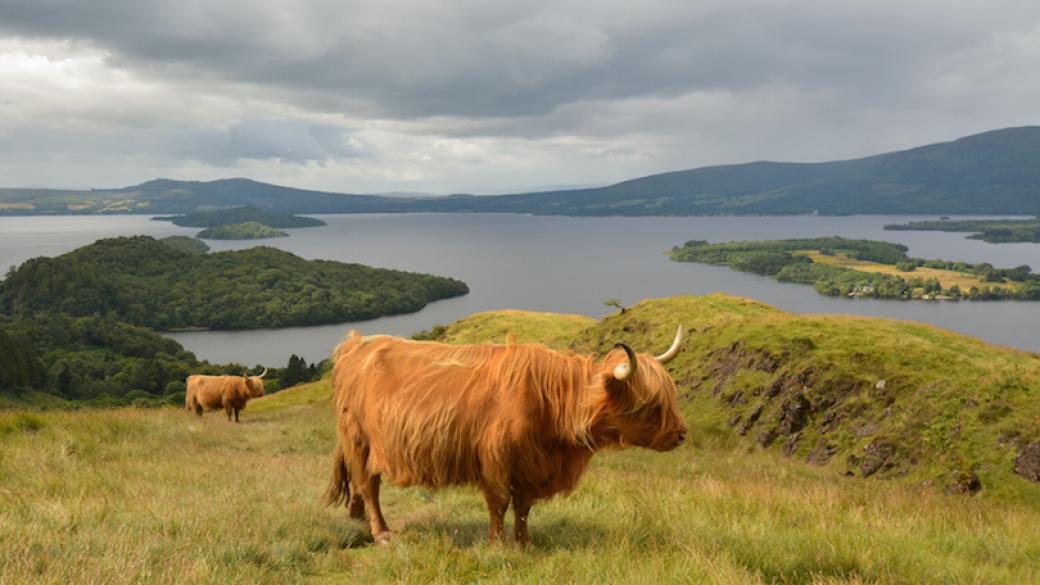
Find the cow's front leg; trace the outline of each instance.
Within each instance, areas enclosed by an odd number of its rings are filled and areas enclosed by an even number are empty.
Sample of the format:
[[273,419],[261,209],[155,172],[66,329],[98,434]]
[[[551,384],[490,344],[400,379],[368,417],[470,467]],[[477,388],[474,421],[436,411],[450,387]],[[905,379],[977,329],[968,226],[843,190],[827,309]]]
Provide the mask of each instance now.
[[234,409],[234,419],[236,423],[240,422],[239,419],[239,415],[240,409],[236,407]]
[[231,422],[232,420],[232,408],[230,404],[225,404],[224,408],[227,416],[228,421]]
[[504,495],[500,493],[492,487],[484,487],[484,493],[488,508],[490,524],[489,527],[489,541],[499,541],[504,525],[504,516],[509,504],[509,498],[508,494]]
[[522,491],[514,491],[513,496],[514,522],[514,537],[517,543],[524,546],[530,544],[530,540],[528,530],[528,519],[533,500],[528,494]]

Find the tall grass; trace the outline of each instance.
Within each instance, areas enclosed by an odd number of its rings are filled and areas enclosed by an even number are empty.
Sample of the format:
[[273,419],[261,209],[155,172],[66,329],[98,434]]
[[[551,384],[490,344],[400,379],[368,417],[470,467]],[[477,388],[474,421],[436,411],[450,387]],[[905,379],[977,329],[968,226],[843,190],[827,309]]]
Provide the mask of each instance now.
[[534,583],[1040,583],[1040,511],[1026,504],[983,497],[946,496],[927,486],[848,478],[763,451],[730,446],[703,436],[692,445],[667,454],[633,450],[598,456],[575,494],[535,506],[532,515],[532,548],[525,550],[510,544],[487,544],[483,500],[475,490],[384,489],[384,509],[397,536],[389,547],[371,545],[363,526],[347,519],[345,510],[324,508],[319,499],[327,480],[334,437],[328,385],[324,381],[251,402],[240,425],[228,424],[219,413],[199,419],[176,409],[14,413],[0,414],[0,583]]

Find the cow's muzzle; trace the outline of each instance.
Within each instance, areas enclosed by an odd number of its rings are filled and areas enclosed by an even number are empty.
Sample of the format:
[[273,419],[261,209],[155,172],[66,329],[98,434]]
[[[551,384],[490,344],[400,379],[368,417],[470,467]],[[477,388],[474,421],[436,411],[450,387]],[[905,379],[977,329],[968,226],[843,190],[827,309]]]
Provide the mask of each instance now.
[[653,448],[659,451],[670,451],[680,446],[685,441],[687,434],[687,430],[683,429],[668,434],[661,438]]

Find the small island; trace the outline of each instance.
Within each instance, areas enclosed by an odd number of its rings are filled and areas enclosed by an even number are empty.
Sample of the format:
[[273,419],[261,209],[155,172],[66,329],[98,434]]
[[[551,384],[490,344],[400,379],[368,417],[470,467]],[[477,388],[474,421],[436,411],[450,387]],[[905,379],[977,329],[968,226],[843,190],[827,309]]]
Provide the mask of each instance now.
[[198,233],[196,237],[202,239],[229,240],[260,239],[287,237],[287,233],[264,224],[253,221],[248,222],[216,226],[204,230]]
[[976,220],[951,220],[946,217],[939,220],[915,221],[902,224],[891,224],[883,226],[885,230],[904,231],[925,231],[968,232],[972,233],[966,238],[985,241],[991,243],[1040,242],[1040,218],[1022,219]]
[[251,222],[255,222],[269,227],[282,229],[315,227],[327,225],[324,221],[314,218],[274,212],[255,206],[241,206],[231,208],[200,211],[181,215],[156,217],[156,221],[169,221],[181,227],[194,227],[207,228]]
[[53,258],[42,257],[28,260],[0,282],[0,313],[17,319],[45,312],[59,312],[75,317],[99,316],[157,330],[210,329],[237,329],[318,325],[362,320],[417,311],[434,301],[468,294],[467,284],[452,278],[325,260],[306,260],[283,250],[262,246],[239,250],[206,253],[188,252],[147,236],[104,239]]
[[1005,299],[1040,300],[1040,276],[1033,274],[1029,265],[1000,270],[987,263],[974,264],[907,257],[907,246],[887,242],[830,237],[826,238],[716,243],[694,240],[673,248],[670,253],[671,260],[682,262],[697,262],[728,266],[733,269],[772,277],[780,281],[813,285],[821,295],[913,300],[1001,300]]

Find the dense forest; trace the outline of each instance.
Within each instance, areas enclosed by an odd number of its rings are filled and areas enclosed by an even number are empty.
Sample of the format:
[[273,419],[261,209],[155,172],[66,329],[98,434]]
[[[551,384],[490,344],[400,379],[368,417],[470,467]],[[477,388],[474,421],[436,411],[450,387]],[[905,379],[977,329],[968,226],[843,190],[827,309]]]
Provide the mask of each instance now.
[[431,301],[467,294],[467,285],[454,279],[324,260],[308,261],[281,250],[265,247],[205,254],[187,253],[146,236],[106,239],[54,258],[35,258],[12,270],[0,285],[0,312],[14,317],[52,311],[78,316],[99,315],[154,329],[208,328],[227,329],[314,325],[368,319],[386,315],[417,311]]
[[[0,316],[0,407],[23,404],[42,406],[92,405],[97,406],[183,404],[186,376],[199,373],[239,375],[259,367],[240,364],[218,365],[199,360],[178,343],[145,328],[98,316],[76,317],[55,313],[38,313],[31,316],[16,318]],[[315,379],[320,375],[320,367],[293,355],[285,368],[270,368],[265,378],[265,388],[271,392],[304,381]]]
[[[1040,276],[1033,275],[1028,265],[1003,270],[986,263],[978,264],[912,258],[906,255],[908,248],[900,244],[866,240],[851,240],[838,237],[824,238],[716,243],[694,240],[673,248],[670,255],[672,260],[683,262],[698,262],[728,266],[736,270],[769,276],[781,281],[813,285],[819,293],[834,296],[864,296],[893,299],[932,298],[983,300],[1017,299],[1022,300],[1040,300]],[[968,276],[974,284],[966,289],[959,284],[945,286],[939,278],[920,274],[919,268],[940,271],[953,276]],[[839,261],[831,263],[826,259],[841,256],[856,261],[889,265],[895,269],[889,272],[872,271],[868,268],[855,269]],[[812,253],[816,254],[820,261],[813,261]]]
[[313,227],[327,225],[324,221],[315,218],[298,216],[270,211],[256,206],[247,205],[233,208],[204,211],[198,211],[177,216],[159,217],[153,218],[158,221],[169,221],[179,226],[186,227],[199,227],[208,228],[250,222],[254,222],[275,228],[296,228]]
[[1030,219],[972,220],[953,220],[947,219],[924,221],[914,221],[903,224],[891,224],[884,226],[885,230],[913,231],[971,232],[968,239],[976,239],[992,243],[1040,242],[1040,217]]
[[263,239],[289,236],[286,232],[275,229],[267,225],[252,221],[248,222],[216,226],[203,230],[197,234],[196,238],[206,239],[229,240],[256,239]]

